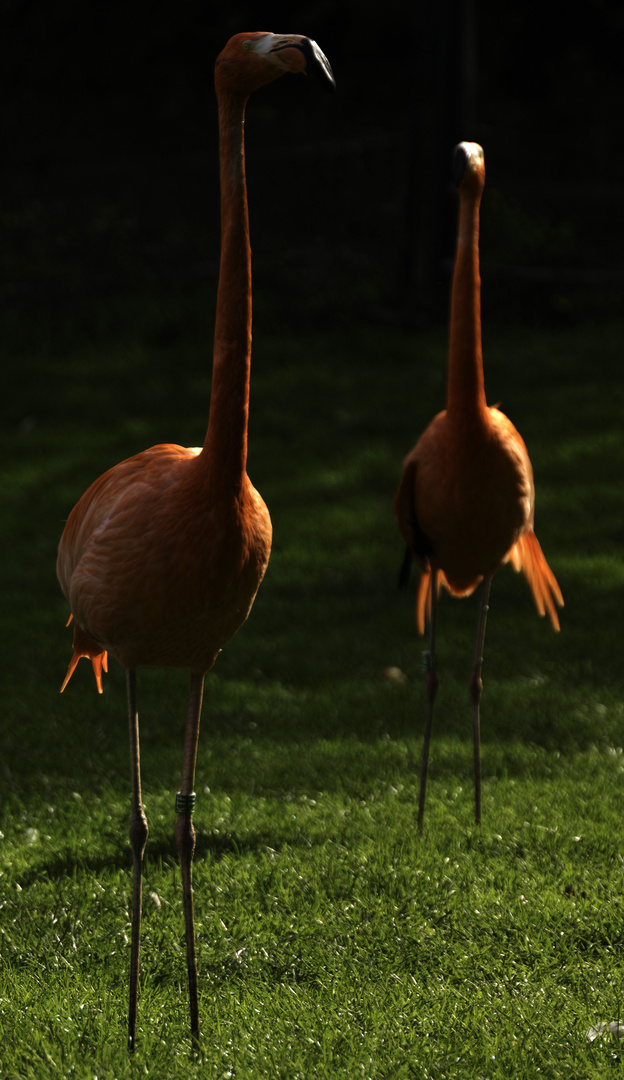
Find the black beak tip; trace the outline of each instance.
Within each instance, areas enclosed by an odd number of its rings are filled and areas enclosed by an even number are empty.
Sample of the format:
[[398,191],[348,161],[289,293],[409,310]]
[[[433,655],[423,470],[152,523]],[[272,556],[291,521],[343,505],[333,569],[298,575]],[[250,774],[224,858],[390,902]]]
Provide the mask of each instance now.
[[309,38],[305,38],[302,42],[301,46],[306,58],[306,67],[307,73],[314,81],[318,83],[328,92],[333,93],[336,88],[335,80],[331,66],[326,57],[316,43]]
[[460,186],[465,174],[468,163],[468,155],[464,146],[460,143],[454,148],[452,158],[452,167],[453,179],[457,187]]

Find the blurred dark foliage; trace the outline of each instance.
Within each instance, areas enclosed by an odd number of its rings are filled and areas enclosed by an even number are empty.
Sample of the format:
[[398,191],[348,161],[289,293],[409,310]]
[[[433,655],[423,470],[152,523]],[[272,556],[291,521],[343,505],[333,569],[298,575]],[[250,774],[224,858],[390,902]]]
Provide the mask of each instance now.
[[619,310],[623,282],[621,209],[624,156],[620,134],[624,9],[618,0],[590,0],[574,16],[567,4],[550,3],[546,14],[535,4],[442,0],[430,6],[388,0],[369,16],[351,0],[286,4],[182,1],[176,4],[90,0],[4,0],[0,11],[2,164],[0,302],[23,315],[42,304],[61,309],[85,294],[200,279],[211,289],[217,271],[219,246],[215,100],[212,85],[213,59],[231,34],[245,28],[301,31],[318,40],[334,67],[339,91],[330,99],[300,78],[265,88],[248,106],[247,142],[255,297],[270,324],[290,320],[325,326],[357,319],[421,320],[445,314],[456,215],[449,165],[453,144],[463,138],[478,140],[485,148],[488,179],[483,212],[482,251],[485,304],[542,319],[570,319]]

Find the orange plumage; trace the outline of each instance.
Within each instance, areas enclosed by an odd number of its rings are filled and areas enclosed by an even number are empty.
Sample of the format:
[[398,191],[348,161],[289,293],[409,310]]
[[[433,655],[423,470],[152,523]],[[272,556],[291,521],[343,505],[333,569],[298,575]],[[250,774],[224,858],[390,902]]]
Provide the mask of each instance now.
[[155,446],[115,466],[94,482],[72,510],[59,543],[57,575],[74,617],[73,656],[61,690],[65,688],[81,656],[90,657],[100,693],[109,651],[126,667],[132,782],[130,836],[133,855],[133,903],[128,1044],[134,1050],[138,987],[142,861],[148,830],[141,799],[138,715],[136,707],[136,668],[141,665],[186,667],[192,674],[180,793],[176,800],[176,836],[182,875],[192,1036],[200,1037],[191,868],[196,835],[192,824],[194,776],[204,677],[224,645],[247,618],[268,563],[272,531],[268,510],[246,474],[251,342],[251,263],[244,156],[244,114],[249,94],[287,72],[310,74],[332,89],[334,82],[329,63],[315,43],[299,35],[251,33],[233,36],[215,62],[215,84],[218,102],[221,206],[221,254],[213,356],[213,375],[209,420],[203,448],[188,449],[170,444]]
[[473,427],[457,432],[448,411],[440,412],[405,459],[404,469],[394,505],[398,523],[409,548],[422,564],[416,604],[418,633],[424,634],[426,604],[432,568],[439,571],[439,583],[456,597],[469,596],[486,576],[492,576],[499,567],[510,560],[515,569],[525,574],[540,616],[548,612],[554,630],[561,629],[555,605],[564,603],[557,582],[544,557],[533,528],[535,494],[532,467],[523,440],[509,419],[495,407],[490,407]]
[[111,651],[127,670],[143,665],[186,667],[199,676],[210,670],[220,650],[247,618],[268,563],[271,543],[271,524],[268,509],[244,473],[236,490],[222,487],[219,469],[211,469],[209,454],[168,444],[156,446],[120,463],[95,481],[74,507],[65,527],[58,555],[57,572],[75,618],[73,670],[80,655],[90,656],[95,670],[105,651]]
[[[395,514],[407,547],[407,560],[403,575],[413,559],[420,563],[421,573],[416,602],[417,627],[424,634],[426,606],[436,602],[440,585],[459,598],[470,595],[482,581],[487,583],[482,616],[484,633],[490,580],[498,568],[508,561],[526,577],[540,616],[547,612],[555,631],[560,627],[555,605],[563,605],[561,592],[533,531],[535,496],[532,467],[524,441],[510,420],[497,407],[488,407],[485,396],[481,336],[479,254],[479,208],[485,180],[484,156],[480,146],[465,142],[455,149],[455,167],[459,190],[459,215],[456,257],[452,285],[446,410],[434,418],[405,460],[395,502]],[[473,676],[477,728],[482,635]],[[437,679],[429,678],[429,709],[432,714]],[[421,812],[424,806],[424,776]]]

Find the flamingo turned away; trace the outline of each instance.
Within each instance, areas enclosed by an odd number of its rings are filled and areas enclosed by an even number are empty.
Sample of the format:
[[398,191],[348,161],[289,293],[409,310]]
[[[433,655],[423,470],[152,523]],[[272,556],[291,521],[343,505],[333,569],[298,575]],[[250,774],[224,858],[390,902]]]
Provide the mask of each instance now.
[[416,603],[418,631],[424,634],[427,603],[430,616],[430,645],[426,660],[427,710],[419,797],[418,830],[422,833],[430,738],[437,683],[435,647],[437,600],[441,584],[456,597],[468,596],[482,583],[471,685],[473,724],[476,823],[481,821],[480,715],[482,655],[491,581],[496,570],[507,561],[525,574],[540,616],[547,611],[554,630],[560,630],[555,604],[563,605],[562,595],[533,530],[535,496],[532,467],[523,439],[507,417],[498,408],[486,406],[481,341],[479,253],[479,208],[485,180],[484,154],[480,145],[462,142],[455,148],[453,162],[455,179],[459,189],[459,215],[456,256],[452,285],[446,410],[436,415],[405,460],[395,503],[395,514],[407,546],[401,581],[406,582],[412,560],[420,562],[421,574]]

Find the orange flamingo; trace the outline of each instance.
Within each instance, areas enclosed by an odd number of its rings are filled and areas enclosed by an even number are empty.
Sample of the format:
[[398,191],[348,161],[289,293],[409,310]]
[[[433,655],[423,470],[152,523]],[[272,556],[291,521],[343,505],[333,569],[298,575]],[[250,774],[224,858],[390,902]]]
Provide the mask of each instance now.
[[148,829],[141,798],[138,715],[136,705],[136,667],[146,665],[190,668],[191,684],[180,791],[176,799],[176,839],[181,863],[192,1037],[200,1037],[192,889],[194,778],[204,678],[221,649],[246,620],[268,564],[272,533],[269,512],[246,474],[251,335],[251,261],[244,159],[244,113],[249,94],[287,72],[310,74],[331,89],[335,85],[330,66],[317,44],[304,36],[263,33],[236,34],[215,61],[215,85],[218,102],[221,203],[221,258],[217,302],[210,414],[203,449],[166,444],[155,446],[115,466],[91,485],[70,513],[59,545],[57,575],[74,617],[73,654],[62,691],[82,656],[91,658],[99,693],[109,650],[126,669],[132,782],[130,836],[133,855],[133,906],[128,1030],[129,1049],[135,1046],[140,938],[142,864]]
[[479,144],[464,142],[455,147],[452,170],[459,189],[459,216],[456,256],[452,285],[446,410],[434,418],[405,460],[395,502],[395,515],[407,546],[400,582],[406,585],[412,560],[417,559],[422,567],[416,602],[418,632],[424,635],[426,607],[430,618],[430,648],[425,654],[427,709],[419,797],[418,830],[422,834],[431,729],[438,682],[435,649],[436,613],[440,585],[457,597],[468,596],[482,583],[471,684],[473,724],[476,823],[481,821],[480,715],[482,656],[491,580],[498,567],[509,561],[525,574],[540,616],[547,611],[554,630],[560,630],[555,604],[563,606],[562,594],[534,533],[534,488],[532,467],[523,439],[509,420],[498,408],[486,406],[481,339],[479,253],[479,208],[485,180],[484,154]]

